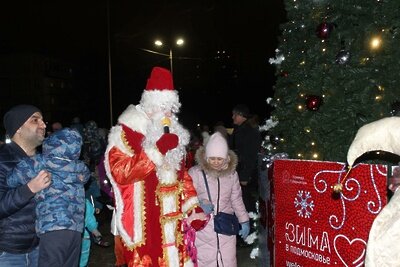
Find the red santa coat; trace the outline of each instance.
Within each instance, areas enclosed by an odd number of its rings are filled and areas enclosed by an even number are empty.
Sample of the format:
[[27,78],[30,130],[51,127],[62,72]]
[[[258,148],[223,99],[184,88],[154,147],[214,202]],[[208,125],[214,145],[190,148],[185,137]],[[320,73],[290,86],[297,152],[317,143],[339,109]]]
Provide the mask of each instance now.
[[117,228],[127,248],[132,251],[132,257],[129,261],[130,266],[192,266],[193,264],[187,254],[184,246],[181,222],[186,216],[198,203],[195,190],[192,183],[192,179],[182,167],[185,151],[185,147],[189,140],[189,134],[179,124],[175,118],[171,125],[171,133],[177,134],[179,138],[179,146],[168,152],[165,156],[159,152],[155,143],[163,133],[150,130],[152,122],[139,106],[130,105],[119,118],[119,123],[125,125],[131,129],[145,135],[140,153],[135,154],[125,140],[123,128],[119,125],[112,128],[109,137],[109,142],[105,156],[105,166],[115,193],[116,203],[116,222]]

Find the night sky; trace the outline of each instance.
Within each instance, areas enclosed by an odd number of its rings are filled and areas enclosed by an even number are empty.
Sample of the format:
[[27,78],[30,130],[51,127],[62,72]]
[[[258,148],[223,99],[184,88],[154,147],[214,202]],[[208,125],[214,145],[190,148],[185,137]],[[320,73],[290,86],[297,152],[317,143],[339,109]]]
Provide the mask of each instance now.
[[[268,115],[267,97],[273,95],[274,70],[267,60],[274,55],[279,33],[279,24],[285,21],[283,4],[281,0],[213,1],[131,1],[107,0],[87,1],[10,1],[0,9],[0,47],[2,54],[23,52],[44,54],[67,59],[94,69],[93,73],[95,82],[90,89],[99,100],[92,113],[93,118],[103,127],[110,127],[110,106],[109,93],[112,92],[113,121],[114,125],[118,116],[129,104],[138,104],[152,67],[157,65],[169,68],[170,62],[168,57],[147,52],[143,48],[167,54],[170,47],[173,52],[174,83],[179,92],[182,104],[181,119],[186,126],[191,127],[197,123],[213,124],[217,121],[223,121],[230,127],[232,107],[239,103],[248,104],[253,112],[263,119]],[[168,47],[162,49],[156,48],[153,43],[156,38],[163,39]],[[178,36],[185,39],[185,47],[175,47],[172,42]],[[107,79],[111,76],[111,90]],[[111,75],[107,70],[111,66]]]

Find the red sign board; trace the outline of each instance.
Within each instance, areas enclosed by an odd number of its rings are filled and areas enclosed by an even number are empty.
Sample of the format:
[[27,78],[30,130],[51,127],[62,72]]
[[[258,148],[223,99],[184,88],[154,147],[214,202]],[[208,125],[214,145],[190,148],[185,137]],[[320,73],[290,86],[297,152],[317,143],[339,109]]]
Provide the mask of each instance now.
[[[325,266],[329,265],[344,266],[363,266],[365,257],[366,245],[370,228],[374,219],[387,203],[387,189],[386,185],[387,167],[383,165],[357,164],[344,180],[347,170],[345,164],[334,162],[291,160],[275,160],[273,174],[275,201],[275,238],[274,242],[275,258],[274,266],[287,266],[291,267],[310,266]],[[343,189],[342,194],[335,194],[332,187],[342,181]]]

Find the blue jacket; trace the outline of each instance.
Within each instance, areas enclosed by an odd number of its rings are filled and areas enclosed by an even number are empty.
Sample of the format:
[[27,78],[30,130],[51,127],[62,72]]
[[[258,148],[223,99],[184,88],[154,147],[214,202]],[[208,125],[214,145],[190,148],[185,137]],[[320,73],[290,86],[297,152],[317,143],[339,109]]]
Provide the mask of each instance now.
[[28,157],[24,151],[15,142],[7,144],[0,145],[0,251],[5,251],[11,253],[26,253],[34,249],[38,244],[38,238],[35,231],[35,208],[34,193],[32,193],[26,184],[11,189],[7,184],[7,177],[15,166],[23,159]]
[[95,209],[92,204],[88,199],[86,199],[85,206],[86,206],[85,217],[85,225],[84,238],[90,238],[90,234],[89,231],[91,232],[96,229],[97,229],[98,225],[98,223],[94,214],[95,213]]
[[82,143],[82,139],[79,133],[75,130],[65,128],[54,133],[44,140],[42,148],[43,153],[23,160],[17,165],[8,179],[9,186],[16,186],[26,183],[44,169],[50,172],[52,176],[52,184],[47,188],[37,193],[35,198],[37,202],[36,211],[37,215],[36,230],[39,235],[50,231],[61,230],[70,230],[82,232],[84,227],[85,196],[84,187],[84,183],[89,179],[90,173],[87,167],[79,158]]

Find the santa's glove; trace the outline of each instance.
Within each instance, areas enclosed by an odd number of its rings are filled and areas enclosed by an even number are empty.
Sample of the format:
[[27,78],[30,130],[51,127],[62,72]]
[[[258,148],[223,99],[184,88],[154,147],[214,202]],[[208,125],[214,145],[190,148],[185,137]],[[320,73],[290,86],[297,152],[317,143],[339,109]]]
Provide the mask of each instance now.
[[123,132],[122,136],[124,140],[125,141],[126,141],[130,148],[133,150],[135,154],[139,154],[141,152],[142,148],[142,142],[144,138],[144,135],[136,131],[135,131],[123,124],[121,124]]
[[209,219],[210,219],[210,215],[206,215],[203,211],[201,207],[195,207],[190,213],[187,221],[191,226],[191,227],[197,231],[199,231],[203,229],[207,224]]
[[211,214],[214,210],[214,205],[208,201],[204,201],[200,200],[199,202],[200,206],[203,210],[206,215]]
[[164,133],[161,137],[156,143],[156,145],[159,151],[164,155],[170,150],[171,150],[177,147],[179,139],[177,135],[169,133]]
[[241,223],[241,231],[240,229],[239,234],[242,238],[242,239],[246,239],[249,234],[250,230],[250,225],[248,220],[247,222]]

